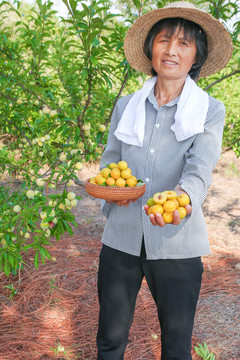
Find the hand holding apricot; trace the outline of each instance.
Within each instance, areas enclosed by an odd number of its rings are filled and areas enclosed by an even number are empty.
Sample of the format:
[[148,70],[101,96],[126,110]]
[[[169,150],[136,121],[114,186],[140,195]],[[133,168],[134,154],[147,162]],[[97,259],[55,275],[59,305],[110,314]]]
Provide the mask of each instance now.
[[144,207],[147,216],[148,215],[151,222],[154,226],[158,225],[158,226],[162,227],[168,224],[178,225],[186,216],[191,214],[192,210],[190,203],[190,198],[182,189],[177,186],[174,190],[172,190],[161,192],[157,192],[153,197],[148,199],[147,203]]

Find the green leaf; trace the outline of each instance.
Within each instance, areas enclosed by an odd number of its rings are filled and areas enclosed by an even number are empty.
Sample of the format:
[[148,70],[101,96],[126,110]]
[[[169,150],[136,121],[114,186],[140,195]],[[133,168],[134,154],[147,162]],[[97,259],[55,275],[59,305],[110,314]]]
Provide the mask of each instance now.
[[34,265],[37,270],[39,266],[39,250],[37,250],[34,258]]

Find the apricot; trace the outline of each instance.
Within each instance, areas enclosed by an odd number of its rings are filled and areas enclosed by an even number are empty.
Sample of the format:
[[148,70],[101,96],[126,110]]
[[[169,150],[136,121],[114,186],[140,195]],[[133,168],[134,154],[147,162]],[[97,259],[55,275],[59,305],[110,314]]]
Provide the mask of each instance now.
[[159,204],[160,205],[154,205],[150,207],[152,215],[153,214],[154,214],[158,213],[163,214],[163,206]]
[[115,179],[111,177],[108,177],[106,180],[106,184],[109,186],[111,186],[115,185]]
[[180,215],[180,219],[184,219],[182,218],[186,217],[187,212],[185,208],[184,207],[180,207],[176,210],[178,210]]
[[169,212],[164,212],[162,215],[163,219],[165,223],[172,223],[173,219],[173,213]]
[[157,193],[155,193],[153,197],[153,199],[155,204],[163,204],[167,199],[167,195],[159,192]]
[[116,186],[121,187],[125,187],[126,181],[122,178],[121,177],[117,179],[116,182]]
[[118,168],[118,165],[115,163],[113,162],[109,164],[109,168],[111,169]]
[[100,173],[96,175],[95,179],[95,183],[98,184],[98,179],[102,177],[102,174]]
[[118,167],[122,172],[122,170],[126,170],[128,168],[128,164],[124,161],[119,161],[118,163]]
[[170,190],[166,192],[167,196],[167,199],[170,200],[177,199],[177,195],[175,191],[171,190]]
[[190,204],[190,199],[188,195],[186,194],[180,194],[177,198],[178,202],[180,206],[184,206]]
[[149,207],[153,206],[155,204],[154,201],[153,197],[152,197],[148,199],[147,204]]
[[98,185],[105,185],[106,183],[106,178],[105,178],[102,176],[98,178]]
[[129,187],[133,187],[137,185],[137,178],[135,176],[131,176],[126,180],[126,183]]
[[165,212],[169,212],[169,213],[174,211],[174,209],[175,211],[177,207],[175,201],[171,200],[167,200],[163,205],[163,208]]
[[116,179],[120,178],[121,173],[120,170],[121,169],[115,168],[111,170],[110,176],[116,180]]
[[174,199],[171,201],[174,201],[176,205],[176,211],[179,207],[179,204],[177,200],[178,199]]
[[121,171],[121,176],[123,179],[127,179],[131,177],[131,169],[129,168],[126,169]]
[[104,178],[108,178],[111,172],[111,171],[112,170],[107,167],[106,167],[102,169],[100,173],[101,173],[101,174]]

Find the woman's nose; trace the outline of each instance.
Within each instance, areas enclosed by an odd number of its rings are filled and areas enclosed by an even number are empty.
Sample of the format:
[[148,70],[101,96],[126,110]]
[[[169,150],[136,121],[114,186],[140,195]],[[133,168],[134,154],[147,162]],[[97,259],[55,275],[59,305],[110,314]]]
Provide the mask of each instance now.
[[168,45],[166,49],[166,53],[170,56],[172,56],[176,55],[177,50],[176,49],[176,43],[172,40],[171,39],[168,43]]

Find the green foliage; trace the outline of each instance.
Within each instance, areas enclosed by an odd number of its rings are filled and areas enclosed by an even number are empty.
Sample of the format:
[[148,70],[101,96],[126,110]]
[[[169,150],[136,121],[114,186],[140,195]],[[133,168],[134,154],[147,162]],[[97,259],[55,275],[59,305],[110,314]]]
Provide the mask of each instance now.
[[10,293],[9,300],[11,299],[17,294],[18,290],[19,289],[15,289],[12,283],[11,284],[3,286],[3,288],[9,289],[8,290]]
[[210,353],[206,344],[207,343],[203,343],[203,345],[199,344],[198,343],[198,347],[194,347],[194,349],[198,356],[199,356],[204,360],[215,360],[215,356],[212,352]]
[[[125,35],[125,27],[120,25],[113,27],[114,15],[109,12],[110,5],[109,1],[93,1],[89,2],[72,0],[65,3],[69,11],[68,20],[59,21],[56,17],[50,1],[44,2],[36,0],[37,7],[23,16],[19,1],[16,8],[9,2],[3,2],[0,17],[0,95],[0,271],[4,271],[7,276],[23,267],[30,251],[34,251],[34,264],[37,269],[40,261],[44,264],[46,259],[52,259],[48,249],[54,236],[58,241],[65,231],[73,235],[72,226],[76,226],[71,210],[77,203],[78,197],[69,198],[68,184],[73,182],[80,184],[76,173],[86,162],[100,157],[107,140],[107,129],[113,105],[123,88],[127,78],[131,76],[131,72],[123,54],[123,39]],[[17,19],[14,33],[6,20],[13,13]],[[55,195],[48,192],[48,188],[56,188]],[[15,213],[16,206],[21,208]],[[40,214],[47,214],[43,219]]]

